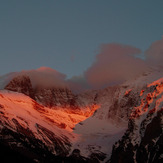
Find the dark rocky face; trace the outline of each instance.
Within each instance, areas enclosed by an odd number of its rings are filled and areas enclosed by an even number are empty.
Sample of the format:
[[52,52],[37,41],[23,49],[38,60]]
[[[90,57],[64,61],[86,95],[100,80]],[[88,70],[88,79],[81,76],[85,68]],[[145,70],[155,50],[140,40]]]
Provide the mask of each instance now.
[[73,108],[77,107],[76,101],[76,97],[75,96],[69,89],[65,88],[39,88],[39,87],[34,89],[35,95],[35,99],[41,103],[45,106],[52,107],[58,106],[63,107],[69,107]]
[[24,76],[18,76],[12,79],[5,87],[6,90],[8,90],[16,92],[22,93],[32,98],[34,98],[34,90],[33,90],[30,78],[28,76],[22,75]]

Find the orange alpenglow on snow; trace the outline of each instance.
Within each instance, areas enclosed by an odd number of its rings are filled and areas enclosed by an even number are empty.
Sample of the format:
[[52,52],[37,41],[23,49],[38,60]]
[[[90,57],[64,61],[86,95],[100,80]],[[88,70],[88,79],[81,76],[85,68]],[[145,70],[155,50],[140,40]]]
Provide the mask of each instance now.
[[[29,122],[31,125],[33,122],[33,125],[37,123],[37,121],[45,123],[42,125],[49,125],[64,129],[68,131],[72,131],[76,124],[82,121],[93,115],[92,114],[101,106],[97,105],[91,105],[87,107],[80,108],[80,110],[76,111],[70,108],[57,107],[52,109],[51,109],[40,104],[35,101],[29,97],[24,95],[24,94],[12,92],[10,91],[1,91],[0,98],[0,104],[5,107],[1,107],[2,112],[10,119],[15,118],[19,121],[21,125],[28,127],[29,127],[27,123],[25,122]],[[21,119],[17,117],[22,117],[22,119]],[[28,115],[32,115],[33,116],[28,116]]]

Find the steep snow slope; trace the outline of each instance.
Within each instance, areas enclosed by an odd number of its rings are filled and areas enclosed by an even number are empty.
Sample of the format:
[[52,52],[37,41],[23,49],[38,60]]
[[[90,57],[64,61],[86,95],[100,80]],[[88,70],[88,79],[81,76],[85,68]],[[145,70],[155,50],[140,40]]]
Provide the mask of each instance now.
[[[0,91],[0,138],[1,142],[5,142],[12,147],[13,145],[19,148],[25,148],[24,144],[28,143],[35,148],[39,145],[36,143],[37,140],[42,147],[44,146],[49,149],[46,149],[55,155],[66,155],[70,153],[71,144],[78,139],[77,135],[71,132],[72,128],[78,123],[86,118],[85,116],[76,114],[70,113],[65,112],[63,108],[58,108],[55,110],[50,109],[39,104],[27,96],[23,95],[24,94],[8,91]],[[17,140],[18,138],[17,134],[23,135],[23,141]],[[35,140],[35,143],[30,141]]]
[[[85,112],[75,112],[75,113],[67,108],[59,107],[59,106],[51,108],[46,107],[38,103],[34,100],[27,96],[21,93],[14,92],[10,91],[2,90],[0,92],[0,146],[8,146],[13,149],[19,152],[26,151],[23,155],[27,153],[26,157],[40,161],[40,159],[47,159],[50,155],[55,161],[54,156],[58,156],[64,159],[74,151],[71,151],[73,143],[77,141],[80,136],[72,132],[74,125],[84,120],[89,116],[91,116],[91,113],[85,115]],[[92,105],[93,109],[97,109],[97,105]]]

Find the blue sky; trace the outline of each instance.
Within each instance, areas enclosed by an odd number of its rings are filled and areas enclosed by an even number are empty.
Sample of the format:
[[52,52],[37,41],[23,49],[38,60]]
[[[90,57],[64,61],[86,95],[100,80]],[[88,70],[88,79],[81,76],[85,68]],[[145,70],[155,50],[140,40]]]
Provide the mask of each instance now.
[[75,75],[80,75],[90,67],[94,61],[102,44],[117,43],[130,45],[138,48],[143,51],[149,48],[151,43],[161,39],[163,34],[163,0],[122,0],[124,1],[116,0],[38,0],[1,0],[0,5],[0,75],[10,72],[17,71],[35,69],[44,66],[52,68],[67,75],[69,78]]

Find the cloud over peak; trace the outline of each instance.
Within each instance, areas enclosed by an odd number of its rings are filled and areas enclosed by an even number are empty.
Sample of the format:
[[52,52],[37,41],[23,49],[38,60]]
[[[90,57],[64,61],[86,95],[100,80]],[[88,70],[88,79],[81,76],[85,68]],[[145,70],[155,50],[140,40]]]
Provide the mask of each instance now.
[[113,43],[115,44],[106,44],[101,46],[101,50],[99,54],[96,56],[96,60],[92,65],[85,73],[86,78],[91,85],[96,88],[99,88],[118,83],[138,75],[144,70],[147,68],[147,67],[141,59],[135,57],[135,55],[140,54],[141,50],[137,48],[131,46],[118,44]]
[[[58,72],[58,71],[48,67],[40,67],[40,68],[33,70],[24,70],[20,72],[17,72],[12,74],[12,78],[16,76],[22,75],[26,75],[30,77],[32,84],[35,88],[36,86],[47,87],[67,87],[65,80],[66,79],[66,75],[62,73]],[[10,76],[9,78],[11,78]]]

